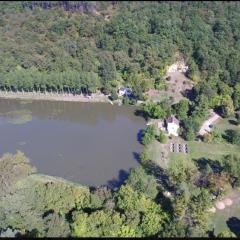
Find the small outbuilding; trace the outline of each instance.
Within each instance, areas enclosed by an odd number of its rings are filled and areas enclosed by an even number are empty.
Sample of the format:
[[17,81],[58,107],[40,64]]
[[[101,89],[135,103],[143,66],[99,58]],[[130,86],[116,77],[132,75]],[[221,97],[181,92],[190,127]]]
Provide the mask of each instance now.
[[178,136],[179,122],[179,121],[176,117],[172,115],[171,117],[170,115],[170,117],[166,119],[166,127],[169,135],[171,135]]
[[121,87],[118,91],[119,96],[130,96],[132,94],[132,90],[129,88],[125,87]]

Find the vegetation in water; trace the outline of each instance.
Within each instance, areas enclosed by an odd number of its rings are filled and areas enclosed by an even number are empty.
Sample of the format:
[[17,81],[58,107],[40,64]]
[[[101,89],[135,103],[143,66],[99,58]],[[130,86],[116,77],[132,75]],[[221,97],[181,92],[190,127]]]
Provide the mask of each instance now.
[[1,113],[0,115],[1,115],[7,118],[7,121],[12,124],[23,124],[28,122],[32,120],[32,115],[31,111],[26,109],[22,109],[22,110],[11,111],[6,113]]

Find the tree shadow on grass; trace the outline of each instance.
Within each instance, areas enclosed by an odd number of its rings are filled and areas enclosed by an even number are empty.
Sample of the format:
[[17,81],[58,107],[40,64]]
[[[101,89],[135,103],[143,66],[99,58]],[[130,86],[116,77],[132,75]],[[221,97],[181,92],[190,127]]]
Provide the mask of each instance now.
[[229,229],[239,238],[240,236],[240,219],[239,219],[235,217],[230,217],[232,218],[229,218],[226,222]]
[[225,139],[227,142],[232,143],[232,138],[234,137],[232,137],[234,133],[234,130],[230,129],[225,130],[225,132],[222,136],[224,140]]
[[229,118],[228,122],[233,125],[237,126],[238,124],[236,120],[230,119]]
[[202,172],[202,171],[206,170],[207,166],[207,165],[211,167],[211,168],[214,173],[218,173],[221,172],[222,168],[219,162],[219,161],[206,158],[202,158],[198,159],[193,159],[193,162],[194,160],[198,168],[198,170]]
[[160,184],[163,188],[164,189],[171,192],[176,190],[174,186],[171,182],[167,174],[164,170],[163,168],[162,168],[158,165],[151,161],[147,162],[149,163],[144,164],[145,171],[149,174],[154,176],[156,179],[158,184]]
[[187,98],[191,101],[193,101],[196,97],[196,92],[195,94],[194,89],[186,89],[186,90],[182,92],[182,95]]

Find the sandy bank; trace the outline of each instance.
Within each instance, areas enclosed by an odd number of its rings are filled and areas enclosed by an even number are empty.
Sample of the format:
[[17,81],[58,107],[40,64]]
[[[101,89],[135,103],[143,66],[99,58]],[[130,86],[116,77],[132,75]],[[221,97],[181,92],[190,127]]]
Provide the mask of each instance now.
[[25,99],[36,100],[42,100],[57,101],[61,101],[80,102],[111,102],[105,94],[99,93],[92,94],[91,96],[77,95],[70,94],[64,93],[66,94],[48,93],[44,93],[24,92],[10,92],[0,91],[0,98],[11,99],[22,99],[27,100]]

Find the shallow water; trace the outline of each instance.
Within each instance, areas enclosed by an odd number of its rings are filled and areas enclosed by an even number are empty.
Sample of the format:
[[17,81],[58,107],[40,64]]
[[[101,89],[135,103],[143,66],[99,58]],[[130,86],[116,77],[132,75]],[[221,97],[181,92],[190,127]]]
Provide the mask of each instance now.
[[137,140],[137,134],[144,126],[144,120],[140,117],[134,115],[135,107],[113,106],[109,104],[101,103],[56,102],[44,101],[28,101],[0,99],[0,155],[7,152],[14,153],[18,150],[22,150],[30,160],[30,163],[37,167],[38,172],[54,176],[62,177],[68,180],[78,182],[82,184],[94,186],[105,184],[112,186],[118,186],[126,177],[129,169],[137,165],[136,154],[141,152],[141,146]]

